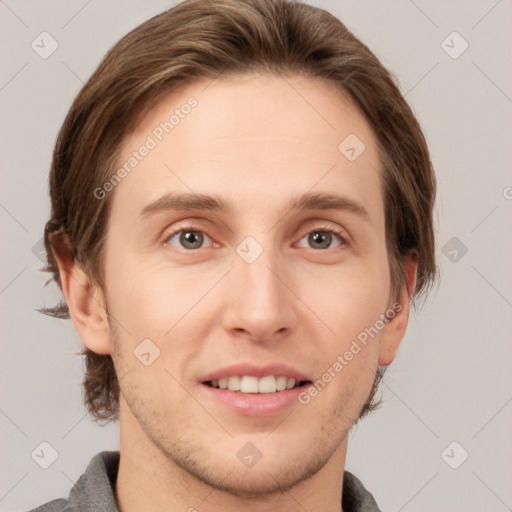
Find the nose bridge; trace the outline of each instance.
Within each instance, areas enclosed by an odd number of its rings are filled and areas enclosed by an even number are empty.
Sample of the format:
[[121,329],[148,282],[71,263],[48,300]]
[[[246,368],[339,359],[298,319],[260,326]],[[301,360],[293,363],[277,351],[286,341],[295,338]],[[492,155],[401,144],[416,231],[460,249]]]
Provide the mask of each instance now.
[[267,248],[253,263],[248,263],[240,260],[237,264],[237,277],[240,282],[245,282],[247,287],[246,289],[252,296],[252,301],[255,307],[258,303],[270,304],[277,301],[277,296],[282,295],[282,285],[276,277],[275,273],[278,266],[275,253]]
[[[249,236],[237,247],[234,268],[230,273],[229,294],[225,319],[227,329],[244,330],[252,336],[259,339],[264,339],[279,331],[291,327],[295,317],[293,311],[293,294],[285,287],[286,278],[279,269],[283,268],[279,252],[269,245],[265,246]],[[267,242],[272,238],[268,237]]]

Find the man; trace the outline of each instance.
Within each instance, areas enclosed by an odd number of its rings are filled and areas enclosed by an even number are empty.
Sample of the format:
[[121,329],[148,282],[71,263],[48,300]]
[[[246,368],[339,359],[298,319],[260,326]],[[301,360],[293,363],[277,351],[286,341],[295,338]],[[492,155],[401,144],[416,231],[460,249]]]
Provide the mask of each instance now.
[[411,303],[433,283],[436,271],[432,215],[436,184],[425,141],[416,119],[388,73],[373,54],[334,17],[323,10],[287,0],[188,0],[137,27],[110,51],[73,103],[56,142],[50,178],[52,214],[45,231],[48,266],[66,301],[47,313],[63,317],[70,316],[86,349],[85,404],[95,419],[120,421],[121,450],[97,454],[66,500],[55,500],[35,510],[119,510],[123,512],[169,510],[197,511],[266,510],[347,512],[380,510],[370,492],[345,467],[348,433],[358,420],[376,407],[373,400],[384,368],[393,361],[406,330]]

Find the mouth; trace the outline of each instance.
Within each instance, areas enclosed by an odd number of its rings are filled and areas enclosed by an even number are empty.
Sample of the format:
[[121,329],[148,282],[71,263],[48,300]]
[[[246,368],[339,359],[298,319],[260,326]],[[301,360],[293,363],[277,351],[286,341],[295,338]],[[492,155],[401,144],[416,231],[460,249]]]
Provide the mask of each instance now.
[[301,380],[283,375],[268,375],[261,377],[250,375],[235,375],[227,377],[205,381],[202,384],[215,389],[226,390],[243,394],[265,394],[280,393],[285,391],[299,388],[312,383],[308,380]]
[[287,364],[276,361],[262,365],[258,365],[253,362],[246,361],[230,365],[207,374],[198,379],[206,399],[210,400],[228,414],[234,414],[239,417],[243,416],[258,417],[268,417],[283,414],[290,409],[299,405],[298,396],[304,392],[304,387],[312,384],[311,376],[300,371]]

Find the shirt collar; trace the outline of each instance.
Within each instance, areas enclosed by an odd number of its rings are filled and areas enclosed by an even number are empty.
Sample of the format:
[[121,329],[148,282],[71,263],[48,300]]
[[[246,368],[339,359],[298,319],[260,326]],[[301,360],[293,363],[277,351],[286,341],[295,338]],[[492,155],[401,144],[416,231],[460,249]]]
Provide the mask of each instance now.
[[[78,512],[96,512],[100,510],[104,512],[120,512],[115,497],[115,485],[119,467],[120,451],[103,451],[92,458],[85,472],[79,479],[72,489],[69,496],[69,504],[74,507],[69,509]],[[380,512],[372,494],[368,492],[360,480],[350,472],[344,471],[342,505],[344,512]]]

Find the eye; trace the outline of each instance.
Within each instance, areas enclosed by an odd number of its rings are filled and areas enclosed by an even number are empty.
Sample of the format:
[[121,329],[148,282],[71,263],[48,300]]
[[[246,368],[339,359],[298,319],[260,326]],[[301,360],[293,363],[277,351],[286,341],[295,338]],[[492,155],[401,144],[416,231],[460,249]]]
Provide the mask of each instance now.
[[[181,248],[188,250],[192,250],[202,248],[203,243],[205,239],[211,240],[203,231],[197,230],[192,227],[188,227],[186,228],[182,228],[170,234],[165,240],[166,243],[170,243],[171,245],[175,245],[175,243],[181,244]],[[176,239],[174,244],[173,239]]]
[[[342,246],[347,244],[346,240],[342,233],[342,232],[330,229],[316,229],[309,232],[306,236],[301,239],[302,240],[306,239],[313,249],[328,249]],[[331,242],[336,241],[336,237],[339,242],[336,246],[331,246]]]
[[[164,242],[187,251],[191,251],[203,248],[205,240],[212,242],[211,238],[202,231],[191,226],[187,227],[181,228],[166,236]],[[348,244],[347,240],[341,231],[335,230],[331,228],[320,228],[308,232],[301,240],[305,240],[314,249],[331,249],[343,246]],[[338,241],[337,245],[332,245],[332,243]]]

